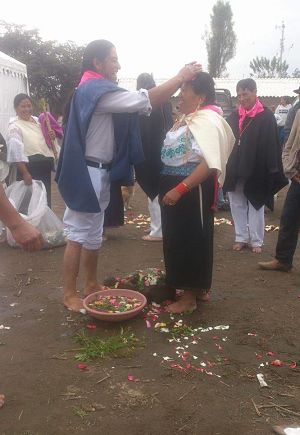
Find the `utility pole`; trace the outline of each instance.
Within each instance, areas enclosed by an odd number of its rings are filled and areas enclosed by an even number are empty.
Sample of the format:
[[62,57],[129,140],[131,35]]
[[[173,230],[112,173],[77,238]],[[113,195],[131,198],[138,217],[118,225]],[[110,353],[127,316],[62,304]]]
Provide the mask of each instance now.
[[284,49],[284,45],[285,37],[284,38],[285,30],[285,24],[283,20],[281,26],[276,26],[276,29],[281,29],[280,49],[279,62],[279,68],[280,66],[279,74],[280,79],[282,76],[282,65]]

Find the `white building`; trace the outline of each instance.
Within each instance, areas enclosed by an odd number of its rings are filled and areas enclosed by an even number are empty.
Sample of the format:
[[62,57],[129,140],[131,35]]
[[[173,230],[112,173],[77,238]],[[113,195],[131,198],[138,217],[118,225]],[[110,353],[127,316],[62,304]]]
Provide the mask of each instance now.
[[[294,89],[298,89],[300,84],[300,78],[284,78],[282,79],[253,79],[257,82],[258,95],[264,97],[276,97],[287,96],[294,97],[297,95],[293,91]],[[214,79],[216,88],[223,88],[228,89],[233,97],[236,96],[236,85],[240,78],[218,78]],[[124,88],[130,90],[136,90],[136,79],[132,78],[120,78],[119,85]],[[161,79],[155,79],[157,86],[167,80],[167,78]]]
[[15,115],[13,104],[14,97],[19,93],[28,93],[28,88],[27,69],[25,65],[0,51],[0,132],[5,138],[9,120],[9,118]]

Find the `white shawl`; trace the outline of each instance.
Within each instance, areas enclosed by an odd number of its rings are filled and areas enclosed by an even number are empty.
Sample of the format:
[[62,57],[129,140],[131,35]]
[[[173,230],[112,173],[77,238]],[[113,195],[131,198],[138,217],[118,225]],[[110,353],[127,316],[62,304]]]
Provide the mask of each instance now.
[[228,123],[217,113],[210,109],[203,109],[184,117],[184,121],[187,125],[202,152],[206,162],[209,168],[218,170],[218,179],[221,186],[223,185],[225,178],[227,161],[235,143],[235,137]]

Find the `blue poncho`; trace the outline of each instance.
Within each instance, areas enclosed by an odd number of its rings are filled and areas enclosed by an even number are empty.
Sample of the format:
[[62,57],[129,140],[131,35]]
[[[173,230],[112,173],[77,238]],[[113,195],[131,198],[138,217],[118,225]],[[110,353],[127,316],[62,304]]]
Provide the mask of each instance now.
[[[86,138],[89,125],[94,111],[101,96],[108,92],[113,92],[121,89],[116,84],[104,79],[94,79],[86,82],[77,88],[72,99],[68,121],[65,132],[56,174],[56,179],[59,190],[67,206],[74,211],[93,213],[100,212],[99,202],[92,185],[85,160]],[[138,114],[120,113],[122,114],[113,114],[114,130],[116,146],[116,150],[110,174],[111,181],[118,181],[122,184],[130,184],[132,180],[132,165],[144,160],[138,121]]]

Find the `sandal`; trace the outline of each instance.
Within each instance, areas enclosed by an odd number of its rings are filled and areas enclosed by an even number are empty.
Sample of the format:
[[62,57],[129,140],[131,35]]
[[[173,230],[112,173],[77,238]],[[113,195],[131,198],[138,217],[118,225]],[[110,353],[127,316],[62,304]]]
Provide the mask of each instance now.
[[142,240],[152,242],[158,242],[162,241],[162,237],[154,237],[150,235],[146,235],[142,237]]

